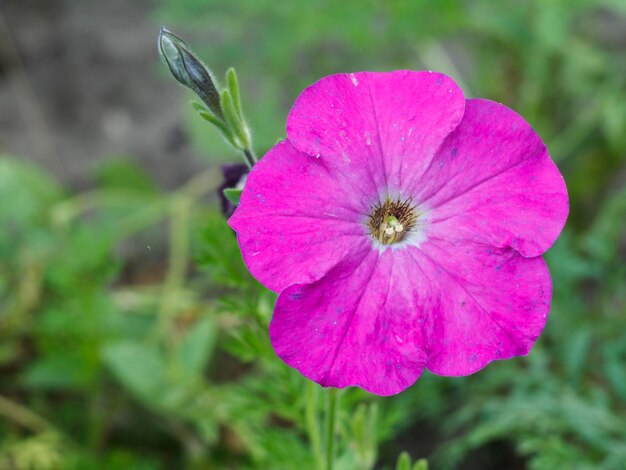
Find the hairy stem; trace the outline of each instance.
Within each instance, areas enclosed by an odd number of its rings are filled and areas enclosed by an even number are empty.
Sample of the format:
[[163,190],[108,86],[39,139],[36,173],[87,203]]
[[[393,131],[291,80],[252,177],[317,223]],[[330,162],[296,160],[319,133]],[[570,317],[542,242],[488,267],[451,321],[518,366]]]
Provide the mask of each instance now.
[[256,157],[250,149],[244,149],[243,151],[246,161],[246,162],[251,169],[254,166],[257,161]]

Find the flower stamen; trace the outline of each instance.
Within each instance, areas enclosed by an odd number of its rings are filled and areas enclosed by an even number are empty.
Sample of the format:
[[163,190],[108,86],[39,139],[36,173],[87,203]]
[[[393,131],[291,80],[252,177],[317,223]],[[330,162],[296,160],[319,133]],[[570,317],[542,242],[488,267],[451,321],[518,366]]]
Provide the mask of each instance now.
[[401,199],[393,200],[387,198],[384,203],[379,203],[374,206],[370,215],[368,224],[372,237],[382,244],[387,245],[399,242],[409,233],[416,223],[417,219],[417,213],[410,199],[402,201]]

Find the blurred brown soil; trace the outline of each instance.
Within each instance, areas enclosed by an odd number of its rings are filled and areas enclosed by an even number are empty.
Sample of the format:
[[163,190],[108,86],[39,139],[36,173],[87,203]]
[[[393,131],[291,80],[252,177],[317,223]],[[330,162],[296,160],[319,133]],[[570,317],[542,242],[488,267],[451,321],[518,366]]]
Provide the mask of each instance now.
[[117,155],[128,155],[145,168],[165,188],[174,188],[194,174],[203,164],[193,155],[181,124],[182,92],[165,74],[157,57],[156,40],[159,26],[151,14],[155,3],[147,0],[0,0],[0,153],[8,153],[38,163],[75,188],[88,187],[95,166],[105,158]]

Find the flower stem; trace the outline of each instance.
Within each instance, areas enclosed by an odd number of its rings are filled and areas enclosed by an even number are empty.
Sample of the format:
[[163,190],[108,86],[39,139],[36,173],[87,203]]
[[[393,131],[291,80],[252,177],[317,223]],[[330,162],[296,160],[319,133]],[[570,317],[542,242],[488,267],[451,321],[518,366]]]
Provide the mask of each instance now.
[[257,160],[256,158],[250,149],[244,149],[243,152],[247,163],[250,169],[254,166]]
[[34,432],[42,432],[52,430],[55,428],[47,421],[27,408],[3,396],[0,396],[0,415]]
[[334,461],[334,446],[335,430],[337,393],[337,389],[333,388],[330,388],[328,394],[327,417],[327,426],[326,459],[326,470],[332,470]]
[[190,199],[178,196],[173,198],[170,206],[168,267],[162,293],[160,306],[158,327],[157,332],[165,338],[169,346],[171,339],[171,322],[177,312],[177,305],[180,293],[184,285],[189,255],[189,236],[188,232],[192,208]]
[[310,380],[306,380],[306,401],[305,416],[308,434],[317,468],[319,470],[323,470],[324,466],[324,456],[322,452],[322,447],[318,414],[316,410],[317,404],[317,395],[316,384]]

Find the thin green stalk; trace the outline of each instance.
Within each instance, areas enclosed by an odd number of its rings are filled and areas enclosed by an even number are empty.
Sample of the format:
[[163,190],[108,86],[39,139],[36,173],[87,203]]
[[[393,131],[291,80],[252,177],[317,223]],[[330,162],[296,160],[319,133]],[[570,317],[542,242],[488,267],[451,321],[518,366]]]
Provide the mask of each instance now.
[[168,207],[169,213],[169,253],[168,258],[169,264],[161,296],[158,325],[153,334],[166,338],[167,345],[172,337],[167,333],[170,329],[172,319],[176,314],[178,298],[185,285],[187,267],[188,267],[190,247],[189,228],[192,221],[194,203],[208,191],[214,188],[218,180],[216,170],[210,169],[200,174],[187,183],[170,198]]
[[334,462],[334,448],[335,430],[337,393],[337,389],[331,387],[328,392],[327,421],[327,426],[326,459],[326,470],[332,470]]
[[0,396],[0,415],[25,428],[34,432],[56,431],[53,425],[38,415],[27,408],[3,396]]
[[256,162],[258,160],[256,158],[250,149],[244,149],[243,151],[246,161],[246,162],[250,168],[252,168]]
[[160,332],[165,338],[169,338],[168,332],[172,318],[175,315],[178,296],[184,284],[187,267],[189,250],[189,240],[188,227],[191,214],[191,200],[177,195],[172,201],[170,211],[170,234],[169,265],[163,289],[159,319]]
[[61,202],[54,206],[52,212],[52,221],[56,224],[61,225],[65,224],[91,210],[99,209],[105,207],[129,207],[129,205],[137,206],[150,204],[155,200],[154,196],[149,196],[136,191],[101,189],[95,190],[83,193]]
[[324,457],[322,451],[322,447],[318,415],[316,409],[317,401],[316,384],[310,380],[306,380],[306,404],[305,415],[307,428],[316,464],[316,468],[320,470],[324,468]]

